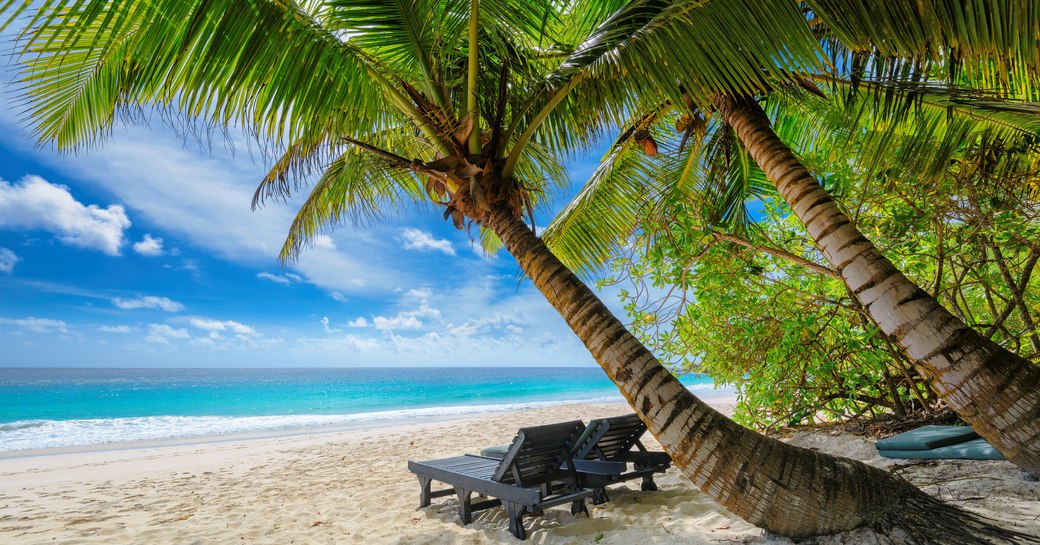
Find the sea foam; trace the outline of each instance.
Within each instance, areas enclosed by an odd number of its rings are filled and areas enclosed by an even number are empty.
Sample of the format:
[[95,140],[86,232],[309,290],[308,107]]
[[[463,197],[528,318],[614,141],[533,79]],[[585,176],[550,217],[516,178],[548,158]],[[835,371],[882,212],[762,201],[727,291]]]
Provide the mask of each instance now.
[[83,446],[122,442],[160,440],[224,435],[237,433],[306,430],[334,426],[388,426],[409,421],[545,407],[569,403],[621,402],[621,396],[599,398],[465,406],[435,407],[350,414],[309,414],[235,417],[223,416],[156,416],[102,419],[17,421],[0,425],[0,451],[10,451]]

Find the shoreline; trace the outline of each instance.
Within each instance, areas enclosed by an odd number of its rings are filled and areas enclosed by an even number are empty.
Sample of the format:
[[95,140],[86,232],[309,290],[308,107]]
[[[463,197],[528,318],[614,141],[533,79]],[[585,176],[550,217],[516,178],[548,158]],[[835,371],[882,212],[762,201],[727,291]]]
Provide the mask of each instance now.
[[[0,458],[0,542],[32,545],[45,543],[123,545],[142,543],[361,543],[381,545],[485,545],[521,543],[510,536],[506,517],[500,508],[478,512],[470,525],[459,524],[455,497],[437,498],[431,507],[418,509],[418,482],[407,469],[407,460],[426,460],[477,452],[481,447],[509,442],[519,427],[577,419],[583,420],[632,412],[627,403],[572,404],[352,430],[216,440],[177,445],[139,445],[127,448]],[[770,545],[790,545],[792,541],[767,534],[724,510],[696,488],[674,467],[657,479],[660,491],[643,492],[633,483],[610,488],[608,504],[590,506],[591,517],[574,516],[565,508],[547,509],[542,517],[524,519],[532,544],[551,545],[656,543],[660,545],[736,543]],[[784,440],[803,447],[850,457],[900,473],[925,491],[1024,532],[1040,533],[1040,484],[1023,480],[1013,465],[1004,461],[962,461],[910,463],[878,458],[872,440],[838,433],[797,432]],[[730,415],[735,396],[711,398],[713,407]],[[642,438],[651,451],[661,448],[650,434]]]
[[[575,405],[625,405],[624,399],[619,394],[616,399],[608,398],[597,398],[589,400],[568,400],[537,402],[523,402],[467,406],[429,407],[405,411],[412,413],[406,417],[385,417],[390,413],[398,413],[402,411],[383,411],[371,413],[356,413],[341,415],[279,415],[275,416],[298,416],[343,417],[351,421],[341,423],[293,425],[261,429],[144,439],[75,445],[0,451],[0,462],[13,459],[112,451],[199,446],[208,444],[329,435],[413,426],[423,426],[505,414],[512,412]],[[711,404],[720,403],[727,406],[735,404],[736,395],[731,389],[721,388],[706,393],[700,392],[699,398]],[[457,414],[435,414],[437,410],[461,409]],[[219,417],[229,419],[254,417]],[[427,410],[433,414],[421,414]]]

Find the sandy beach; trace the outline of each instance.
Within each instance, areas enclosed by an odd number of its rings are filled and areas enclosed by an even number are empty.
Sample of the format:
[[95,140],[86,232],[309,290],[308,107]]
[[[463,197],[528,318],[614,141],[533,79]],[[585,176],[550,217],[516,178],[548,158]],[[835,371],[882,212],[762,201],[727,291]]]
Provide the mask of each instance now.
[[[482,446],[509,442],[518,427],[578,418],[585,419],[631,412],[620,404],[574,404],[426,423],[355,431],[196,441],[186,444],[164,445],[135,444],[70,452],[40,451],[0,457],[0,544],[39,544],[238,543],[261,544],[468,544],[519,543],[508,533],[506,517],[500,508],[478,512],[469,526],[458,523],[455,498],[438,498],[430,508],[417,509],[418,483],[406,468],[407,459],[423,460],[476,451]],[[525,519],[531,544],[599,544],[791,543],[753,527],[719,507],[692,486],[675,468],[658,478],[659,492],[639,492],[637,483],[613,488],[609,504],[591,507],[591,517],[572,516],[566,506],[549,510],[543,517]],[[844,434],[798,433],[786,438],[799,445],[847,456],[892,469],[943,500],[984,514],[1020,531],[1040,535],[1040,483],[1028,481],[1008,462],[981,461],[901,462],[879,458],[870,440]],[[716,397],[709,400],[725,413],[732,410],[733,397]],[[649,447],[657,446],[651,436],[645,436]]]

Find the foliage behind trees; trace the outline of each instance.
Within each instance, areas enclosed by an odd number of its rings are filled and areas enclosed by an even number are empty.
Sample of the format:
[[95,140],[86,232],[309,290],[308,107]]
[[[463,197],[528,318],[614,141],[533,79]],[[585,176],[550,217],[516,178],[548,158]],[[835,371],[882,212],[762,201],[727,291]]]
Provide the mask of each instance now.
[[[752,223],[712,221],[705,217],[705,195],[676,187],[659,206],[645,208],[633,251],[614,261],[612,280],[632,279],[637,290],[623,293],[635,331],[657,353],[680,368],[710,373],[719,383],[737,386],[740,397],[737,419],[758,428],[885,412],[900,418],[933,414],[944,407],[901,351],[886,338],[855,303],[783,200],[760,190],[750,209]],[[985,133],[962,135],[953,161],[930,165],[918,148],[920,138],[904,138],[910,131],[885,119],[869,119],[853,104],[819,103],[808,125],[804,114],[794,124],[791,103],[777,94],[768,105],[777,128],[843,206],[851,219],[901,270],[979,332],[1025,357],[1040,361],[1040,280],[1033,274],[1040,256],[1040,207],[1037,200],[1037,164],[1029,146],[1020,150],[995,148]],[[742,165],[747,181],[764,176],[736,150],[725,159]],[[917,130],[938,112],[917,111],[912,117]],[[800,138],[811,130],[812,145],[799,145]],[[940,145],[945,135],[936,135],[933,145]]]

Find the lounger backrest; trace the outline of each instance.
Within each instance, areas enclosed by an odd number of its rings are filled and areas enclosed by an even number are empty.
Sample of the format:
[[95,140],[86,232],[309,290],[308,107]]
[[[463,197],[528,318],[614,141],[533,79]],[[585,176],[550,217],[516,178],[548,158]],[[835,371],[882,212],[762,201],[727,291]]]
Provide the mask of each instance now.
[[[633,414],[603,419],[598,425],[598,432],[589,437],[578,449],[575,453],[575,459],[593,459],[612,460],[626,453],[639,443],[639,439],[647,430],[646,426],[634,412]],[[589,423],[591,428],[598,421],[594,421]]]
[[522,486],[533,486],[558,479],[568,472],[560,467],[570,458],[574,443],[585,429],[585,425],[580,420],[520,429],[506,454],[500,463],[494,477],[496,481],[518,484]]

